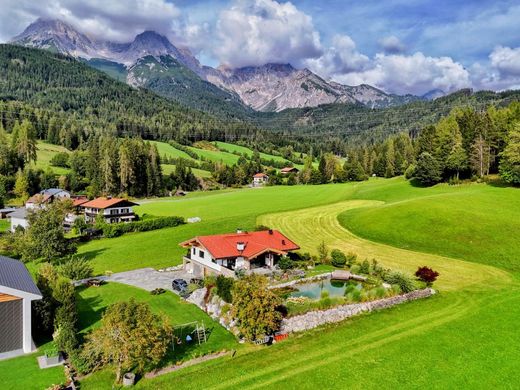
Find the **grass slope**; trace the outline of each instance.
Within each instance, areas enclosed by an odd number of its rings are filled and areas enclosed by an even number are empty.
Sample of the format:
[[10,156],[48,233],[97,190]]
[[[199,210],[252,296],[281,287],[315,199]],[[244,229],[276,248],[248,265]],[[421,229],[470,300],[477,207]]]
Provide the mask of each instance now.
[[[254,153],[252,149],[242,146],[234,144],[218,141],[214,142],[219,149],[224,150],[230,152],[237,152],[247,156],[251,157]],[[289,161],[283,157],[265,153],[260,152],[260,159],[273,160],[277,162],[282,162],[289,163]]]
[[202,218],[202,222],[178,227],[142,233],[129,234],[116,238],[95,240],[79,247],[79,252],[91,260],[97,275],[108,270],[115,272],[144,267],[161,268],[181,263],[181,257],[185,250],[179,247],[178,243],[197,235],[231,232],[239,227],[251,230],[256,226],[256,219],[259,215],[277,211],[293,210],[343,200],[356,188],[350,185],[299,186],[291,187],[269,187],[258,189],[250,189],[191,194],[184,198],[169,198],[164,200],[146,201],[135,210],[140,214],[148,214],[160,216],[177,215],[187,218],[197,216]]
[[230,166],[236,164],[239,158],[239,156],[227,152],[201,149],[189,146],[188,148],[195,153],[200,157],[213,162],[222,162],[225,164]]
[[[287,341],[261,351],[240,355],[233,359],[225,358],[141,383],[140,388],[169,389],[174,382],[176,388],[310,388],[337,386],[343,388],[513,388],[516,369],[520,363],[515,346],[520,342],[516,324],[520,309],[520,276],[517,271],[520,243],[509,235],[504,239],[509,248],[504,253],[500,245],[490,246],[486,241],[517,229],[516,208],[517,190],[496,188],[485,185],[471,185],[455,187],[439,186],[428,189],[414,188],[401,179],[372,182],[356,185],[349,198],[361,198],[319,207],[261,216],[259,222],[272,223],[310,251],[323,239],[332,247],[355,251],[361,256],[376,256],[387,265],[409,270],[424,262],[442,271],[437,287],[441,290],[432,298],[407,304],[293,337]],[[426,223],[414,212],[401,214],[393,211],[394,207],[407,212],[407,203],[413,209],[444,223],[436,227],[435,234],[440,236],[440,240],[432,240],[431,223]],[[456,239],[460,224],[481,239],[468,244],[473,249],[460,252],[460,237]],[[340,222],[361,230],[374,241],[362,238],[341,227]],[[414,242],[420,242],[431,254],[410,251]],[[466,218],[461,219],[460,206],[465,206]],[[497,265],[504,270],[479,263],[485,258],[487,264]],[[459,259],[445,257],[446,252]],[[392,247],[375,241],[388,242]],[[438,201],[444,207],[434,207]],[[476,256],[482,251],[486,253],[480,257]],[[390,229],[399,233],[389,234]]]
[[162,157],[165,156],[171,158],[182,158],[188,160],[197,161],[185,152],[175,148],[171,145],[165,142],[155,141],[147,141],[152,144],[156,145],[160,156]]
[[47,344],[39,346],[39,351],[31,354],[11,359],[0,361],[0,375],[1,381],[0,388],[5,390],[26,389],[44,389],[48,387],[52,384],[64,383],[65,379],[64,371],[62,366],[49,368],[42,370],[38,367],[37,357],[43,355]]
[[[211,177],[211,172],[208,171],[195,168],[192,168],[192,171],[195,176],[203,178],[207,178]],[[163,172],[163,174],[168,175],[173,172],[175,171],[175,165],[169,164],[161,164]]]

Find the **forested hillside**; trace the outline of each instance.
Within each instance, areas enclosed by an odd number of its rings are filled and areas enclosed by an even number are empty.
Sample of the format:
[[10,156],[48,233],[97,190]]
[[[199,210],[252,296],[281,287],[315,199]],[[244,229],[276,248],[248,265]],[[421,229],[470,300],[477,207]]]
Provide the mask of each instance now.
[[419,101],[396,107],[381,109],[370,109],[360,105],[339,104],[323,105],[315,108],[291,109],[275,114],[269,113],[257,113],[256,123],[261,127],[298,133],[309,138],[319,138],[321,146],[341,154],[346,144],[350,146],[362,144],[371,144],[383,141],[390,135],[405,132],[414,137],[426,126],[434,124],[457,107],[469,107],[479,110],[486,110],[489,105],[505,106],[511,102],[520,100],[520,91],[512,91],[497,93],[489,91],[482,91],[474,93],[470,90],[462,90],[456,93],[431,101]]
[[74,59],[61,55],[38,50],[9,45],[0,45],[0,114],[5,128],[11,128],[14,121],[29,117],[37,129],[39,138],[47,139],[51,142],[62,141],[65,146],[74,148],[93,131],[101,131],[117,136],[140,136],[144,138],[183,141],[187,139],[222,139],[240,134],[250,135],[256,133],[256,129],[244,122],[229,120],[224,121],[160,97],[144,89],[134,89],[107,76]]

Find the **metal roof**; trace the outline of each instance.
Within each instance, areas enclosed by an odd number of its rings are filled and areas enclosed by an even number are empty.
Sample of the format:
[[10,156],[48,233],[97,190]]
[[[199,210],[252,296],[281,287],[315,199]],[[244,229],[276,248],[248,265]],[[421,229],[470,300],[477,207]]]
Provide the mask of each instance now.
[[45,189],[40,192],[40,194],[44,195],[48,195],[50,196],[55,195],[61,192],[65,192],[68,193],[68,191],[58,188],[48,188],[50,189]]
[[23,263],[14,259],[0,255],[0,285],[17,290],[40,296],[42,295],[40,291],[34,282],[29,272]]

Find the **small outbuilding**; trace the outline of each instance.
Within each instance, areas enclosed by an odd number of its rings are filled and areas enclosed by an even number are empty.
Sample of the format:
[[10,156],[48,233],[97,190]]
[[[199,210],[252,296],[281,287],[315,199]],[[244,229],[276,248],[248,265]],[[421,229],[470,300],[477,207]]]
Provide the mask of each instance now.
[[267,174],[263,173],[258,173],[253,176],[253,186],[255,187],[262,186],[268,183],[269,179],[269,177]]
[[281,174],[287,175],[292,173],[297,174],[299,172],[298,168],[294,167],[285,167],[280,170]]
[[31,318],[31,305],[32,301],[42,299],[42,295],[24,264],[20,261],[3,256],[0,256],[0,359],[4,358],[13,357],[25,353],[29,353],[35,350],[34,344],[32,339]]

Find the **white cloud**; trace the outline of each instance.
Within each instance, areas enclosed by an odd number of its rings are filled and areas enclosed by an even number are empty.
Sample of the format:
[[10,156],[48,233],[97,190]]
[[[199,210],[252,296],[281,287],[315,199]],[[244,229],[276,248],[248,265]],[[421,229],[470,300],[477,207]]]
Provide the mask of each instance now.
[[151,29],[171,36],[184,25],[181,19],[181,13],[175,5],[164,0],[132,0],[118,1],[96,0],[55,0],[45,1],[23,0],[3,0],[0,9],[2,13],[2,24],[0,28],[0,38],[7,40],[20,32],[30,23],[39,17],[54,19],[61,19],[71,24],[80,31],[93,37],[117,41],[129,41],[137,34],[144,30]]
[[322,52],[319,33],[314,28],[312,18],[299,10],[290,2],[281,3],[271,0],[236,0],[232,7],[220,13],[216,28],[217,42],[213,42],[214,46],[214,53],[221,63],[232,67],[255,66],[270,63],[291,63],[297,67],[304,59],[318,57]]
[[306,60],[306,66],[323,77],[329,77],[335,74],[342,74],[365,69],[368,64],[369,66],[369,58],[357,51],[355,42],[348,35],[336,35],[333,39],[332,46],[327,49],[321,57],[314,59]]
[[520,47],[514,48],[504,47],[500,46],[495,48],[489,57],[491,62],[491,66],[495,68],[504,76],[520,76]]
[[350,85],[369,84],[389,92],[400,94],[408,93],[421,95],[433,89],[440,89],[446,92],[450,92],[462,88],[471,86],[469,72],[459,63],[455,62],[449,57],[426,57],[421,51],[409,56],[377,54],[372,61],[370,67],[363,71],[332,75],[336,81]]
[[406,50],[406,46],[400,41],[398,37],[397,37],[393,35],[392,36],[388,36],[381,39],[378,42],[380,46],[384,51],[385,53],[392,54],[402,53]]

